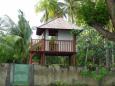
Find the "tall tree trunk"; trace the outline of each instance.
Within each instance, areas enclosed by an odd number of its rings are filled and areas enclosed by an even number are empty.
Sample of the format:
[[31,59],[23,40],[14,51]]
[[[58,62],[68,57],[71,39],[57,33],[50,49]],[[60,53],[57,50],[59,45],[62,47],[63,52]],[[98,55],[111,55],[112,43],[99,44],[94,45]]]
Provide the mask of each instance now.
[[85,59],[85,65],[86,67],[88,56],[88,47],[87,47]]
[[110,18],[111,18],[114,29],[115,29],[115,0],[106,0],[106,2],[110,16]]
[[111,42],[112,48],[111,49],[112,53],[111,51],[112,57],[112,66],[114,63],[114,44],[115,43]]
[[105,50],[105,55],[106,63],[106,67],[109,68],[109,53],[108,44],[108,40],[105,39],[104,42],[106,43],[104,44]]
[[89,43],[87,46],[85,58],[85,68],[87,71],[87,65],[88,57],[89,45]]
[[104,26],[103,28],[103,26],[99,24],[96,24],[92,26],[101,34],[106,38],[110,40],[115,42],[115,32],[111,32],[107,30],[106,31]]
[[[111,32],[107,30],[104,30],[106,29],[102,26],[98,24],[93,25],[93,27],[101,34],[106,38],[109,38],[107,39],[111,40],[115,42],[115,32]],[[105,0],[108,8],[108,10],[110,17],[110,18],[112,22],[114,30],[115,28],[115,0]]]

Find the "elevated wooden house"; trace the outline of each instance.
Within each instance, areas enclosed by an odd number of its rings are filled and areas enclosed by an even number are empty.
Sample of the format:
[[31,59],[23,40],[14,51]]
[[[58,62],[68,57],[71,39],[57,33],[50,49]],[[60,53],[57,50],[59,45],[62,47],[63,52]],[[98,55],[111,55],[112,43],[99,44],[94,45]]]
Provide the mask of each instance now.
[[31,42],[30,54],[29,63],[32,64],[35,62],[31,60],[33,59],[32,58],[35,54],[39,54],[40,56],[40,62],[38,63],[42,64],[45,64],[46,60],[46,56],[68,56],[70,65],[75,65],[75,61],[76,49],[76,36],[74,36],[71,32],[71,30],[75,29],[79,28],[78,27],[64,20],[62,19],[64,18],[58,18],[56,19],[51,21],[38,27],[37,28],[36,34],[42,37],[40,38],[42,39],[32,39]]

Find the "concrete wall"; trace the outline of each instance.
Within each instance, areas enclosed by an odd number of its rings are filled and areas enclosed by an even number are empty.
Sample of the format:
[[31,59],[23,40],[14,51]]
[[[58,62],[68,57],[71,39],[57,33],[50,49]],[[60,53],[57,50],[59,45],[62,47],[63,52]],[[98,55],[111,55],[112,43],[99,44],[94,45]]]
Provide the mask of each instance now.
[[7,72],[8,64],[0,64],[0,86],[5,86],[6,79],[7,75]]
[[114,72],[109,74],[104,78],[103,78],[102,82],[103,86],[115,86],[115,70]]
[[[103,84],[99,85],[99,81],[96,80],[91,78],[92,77],[82,77],[79,73],[79,72],[78,68],[74,67],[62,67],[54,65],[50,66],[51,65],[47,66],[36,65],[38,64],[34,65],[33,66],[34,71],[33,69],[34,75],[33,73],[34,79],[34,86],[51,86],[51,84],[59,82],[61,83],[65,83],[69,86],[78,86],[75,84],[82,84],[79,86],[115,86],[115,73],[113,72],[112,72],[106,76],[105,76],[101,82]],[[7,75],[8,64],[0,64],[0,86],[5,86],[6,79]]]
[[35,86],[45,86],[49,85],[50,86],[51,83],[56,83],[58,82],[65,83],[70,86],[73,86],[79,83],[83,85],[84,86],[84,84],[88,85],[89,86],[98,86],[98,85],[97,81],[91,78],[85,78],[84,76],[84,78],[80,76],[80,74],[78,73],[76,68],[74,67],[63,68],[58,66],[48,66],[48,67],[46,66],[34,65],[34,82]]
[[[35,86],[50,86],[51,83],[55,83],[60,82],[65,83],[69,86],[77,86],[77,84],[80,84],[80,86],[115,86],[115,72],[111,72],[104,77],[101,81],[96,80],[90,77],[83,77],[78,73],[80,73],[78,68],[70,66],[71,67],[62,67],[54,65],[50,66],[44,66],[38,65],[34,65],[34,82]],[[101,84],[98,83],[102,82],[101,83]]]

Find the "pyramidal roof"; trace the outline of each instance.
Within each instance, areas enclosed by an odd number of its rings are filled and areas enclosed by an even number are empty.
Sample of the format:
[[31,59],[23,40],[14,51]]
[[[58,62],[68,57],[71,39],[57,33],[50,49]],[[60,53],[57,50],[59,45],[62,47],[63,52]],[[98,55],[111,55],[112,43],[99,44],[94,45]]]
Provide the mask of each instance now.
[[71,23],[66,21],[62,18],[57,18],[44,24],[36,28],[44,28],[57,29],[75,29],[79,28],[79,27]]

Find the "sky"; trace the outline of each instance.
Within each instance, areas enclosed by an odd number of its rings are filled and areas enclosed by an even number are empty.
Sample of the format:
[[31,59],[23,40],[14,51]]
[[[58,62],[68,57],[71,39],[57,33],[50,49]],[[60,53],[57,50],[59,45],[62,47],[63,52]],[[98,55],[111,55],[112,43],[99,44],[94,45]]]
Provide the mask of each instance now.
[[[40,26],[42,23],[40,21],[41,16],[42,18],[42,13],[39,13],[39,14],[35,12],[35,7],[40,0],[0,0],[0,17],[4,16],[2,15],[8,15],[16,24],[18,20],[18,11],[19,9],[23,11],[25,16],[26,20],[29,21],[30,26],[32,27],[36,26]],[[36,30],[33,30],[32,38],[35,39],[39,37],[36,35]],[[60,0],[58,1],[62,1],[64,0]]]
[[[26,20],[29,21],[30,26],[32,27],[36,26],[40,26],[41,24],[40,19],[42,15],[42,13],[39,13],[39,14],[35,12],[35,7],[39,0],[0,0],[0,17],[5,16],[3,15],[8,15],[16,24],[18,20],[18,11],[19,9],[23,11],[25,16]],[[38,37],[36,34],[36,30],[31,30],[33,31],[32,38],[33,39],[37,39]]]
[[0,0],[0,17],[4,15],[7,15],[15,22],[19,21],[18,20],[18,11],[19,9],[23,11],[26,19],[28,20],[26,21],[29,21],[31,27],[36,26],[42,25],[41,24],[40,19],[42,15],[42,14],[35,13],[35,6],[38,2],[40,0]]

